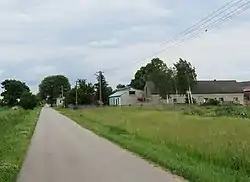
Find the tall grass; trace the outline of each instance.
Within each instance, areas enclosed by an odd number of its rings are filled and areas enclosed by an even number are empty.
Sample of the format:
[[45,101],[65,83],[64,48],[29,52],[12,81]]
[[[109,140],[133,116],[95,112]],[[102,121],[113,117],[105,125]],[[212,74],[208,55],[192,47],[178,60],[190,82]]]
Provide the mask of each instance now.
[[18,173],[20,169],[26,153],[29,143],[31,137],[33,133],[36,123],[39,112],[39,110],[29,111],[25,111],[21,110],[19,111],[5,110],[0,112],[0,182],[15,182]]
[[244,119],[220,117],[205,117],[185,115],[181,112],[136,108],[101,108],[97,109],[90,109],[82,111],[62,110],[60,111],[73,119],[83,126],[113,141],[170,170],[175,173],[184,177],[192,181],[208,182],[217,181],[225,182],[232,181],[250,181],[250,120]]

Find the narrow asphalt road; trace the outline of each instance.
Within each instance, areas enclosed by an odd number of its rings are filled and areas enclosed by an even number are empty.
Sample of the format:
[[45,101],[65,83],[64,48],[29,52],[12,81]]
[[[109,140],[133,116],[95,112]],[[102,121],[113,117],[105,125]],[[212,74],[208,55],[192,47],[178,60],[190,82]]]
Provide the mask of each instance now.
[[50,108],[43,108],[26,158],[23,166],[18,178],[17,182],[176,182],[177,180],[170,174],[158,168],[154,167],[145,161],[127,151],[122,149],[108,141],[99,137],[78,125],[69,119]]

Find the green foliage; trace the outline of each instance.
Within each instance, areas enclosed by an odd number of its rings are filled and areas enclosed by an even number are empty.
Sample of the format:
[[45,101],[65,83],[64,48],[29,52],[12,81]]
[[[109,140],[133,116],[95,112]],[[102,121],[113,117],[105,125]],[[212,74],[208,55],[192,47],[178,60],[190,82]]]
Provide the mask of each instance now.
[[[109,95],[113,94],[112,93],[112,88],[110,87],[109,86],[106,80],[104,75],[102,73],[101,78],[101,86],[102,96],[102,100],[104,104],[108,105],[109,101],[108,98],[109,100]],[[99,82],[100,79],[98,75],[97,77],[97,83],[93,86],[95,86],[96,93],[96,97],[95,100],[99,100],[100,91]]]
[[31,109],[29,110],[33,110],[38,104],[38,101],[36,95],[31,94],[33,93],[26,92],[24,93],[23,93],[20,99],[20,103],[19,104],[23,109],[27,110]]
[[42,99],[47,100],[48,103],[51,104],[55,103],[56,99],[57,98],[61,96],[62,92],[62,88],[65,95],[70,91],[70,84],[68,78],[62,75],[55,75],[53,76],[49,76],[43,79],[40,85],[39,86],[39,94]]
[[[180,175],[193,182],[229,182],[243,182],[250,181],[250,125],[250,120],[236,118],[216,117],[205,117],[185,115],[180,112],[149,109],[129,107],[121,108],[104,108],[72,111],[63,109],[61,112],[75,120],[79,124],[109,139],[125,148],[130,150],[155,163],[171,171],[176,174]],[[206,107],[196,107],[199,109]]]
[[161,97],[166,98],[168,94],[175,93],[177,89],[177,91],[182,94],[186,94],[187,89],[188,91],[189,84],[192,88],[193,87],[196,81],[196,77],[197,77],[195,70],[190,63],[185,60],[180,59],[175,65],[174,63],[174,68],[168,68],[168,66],[163,61],[158,58],[155,58],[149,63],[145,66],[140,68],[136,73],[130,84],[132,88],[143,90],[146,83],[146,81],[153,81],[158,89],[160,93]]
[[218,107],[217,108],[215,111],[216,115],[219,116],[237,117],[246,118],[250,118],[250,109],[246,107],[242,106],[237,106],[230,105],[226,106],[222,106]]
[[147,68],[145,67],[141,67],[136,73],[134,77],[135,78],[131,80],[130,86],[135,89],[143,90],[146,82],[147,80]]
[[7,110],[5,111],[0,111],[0,182],[12,182],[16,181],[17,176],[21,168],[24,159],[26,155],[29,144],[31,138],[38,118],[39,112],[38,110],[28,111],[21,110],[17,111]]
[[186,94],[186,90],[187,91],[190,85],[191,88],[195,85],[197,78],[196,72],[194,67],[192,67],[191,63],[181,59],[175,64],[174,65],[176,72],[176,78],[175,76],[176,85],[180,94]]
[[1,94],[2,97],[3,95],[3,103],[8,106],[14,106],[18,104],[18,99],[20,99],[21,95],[25,92],[29,92],[30,90],[28,86],[26,86],[26,84],[20,81],[16,80],[6,80],[1,83],[2,87],[4,90]]
[[115,87],[118,89],[126,88],[126,86],[127,85],[119,84]]
[[[93,104],[94,100],[95,90],[94,85],[91,83],[87,83],[86,80],[82,79],[79,79],[77,82],[78,84],[77,88],[78,104],[82,105],[89,104]],[[69,93],[67,94],[66,101],[67,104],[75,104],[76,100],[76,86],[75,88],[71,89]]]
[[209,99],[208,101],[202,104],[202,105],[207,106],[216,106],[220,105],[220,101],[219,101],[215,99]]

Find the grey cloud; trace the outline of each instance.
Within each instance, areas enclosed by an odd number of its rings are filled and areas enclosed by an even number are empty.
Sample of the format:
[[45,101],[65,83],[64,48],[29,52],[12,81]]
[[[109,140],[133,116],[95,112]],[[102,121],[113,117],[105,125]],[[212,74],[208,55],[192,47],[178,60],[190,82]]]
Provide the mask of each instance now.
[[[179,0],[174,1],[152,0],[128,0],[124,1],[110,0],[105,1],[97,0],[67,0],[63,1],[55,0],[47,0],[43,1],[33,0],[26,0],[21,2],[14,0],[5,0],[0,2],[0,9],[3,16],[0,17],[0,46],[1,54],[0,59],[2,74],[0,74],[1,79],[13,77],[26,81],[32,88],[36,88],[43,77],[52,74],[64,74],[70,78],[71,82],[78,78],[85,78],[91,81],[95,81],[94,73],[99,70],[105,70],[110,69],[113,71],[106,71],[105,74],[110,84],[114,86],[118,83],[128,83],[138,67],[150,60],[143,60],[159,49],[158,45],[172,37],[176,34],[199,20],[210,12],[224,4],[228,0],[218,1],[214,0],[207,2],[196,0],[191,2]],[[158,56],[166,60],[170,64],[179,57],[190,60],[196,65],[199,74],[201,78],[215,77],[239,77],[239,79],[246,79],[248,70],[247,53],[241,54],[242,50],[230,47],[231,52],[235,52],[232,59],[228,56],[223,55],[228,53],[224,44],[220,47],[216,41],[220,40],[212,37],[208,40],[205,36],[195,43],[188,41],[188,46],[181,50],[170,50]],[[225,33],[234,28],[249,30],[249,26],[243,26],[241,22],[247,20],[249,14],[245,14],[236,20],[231,22],[218,31],[221,41],[234,41],[236,45],[240,45],[236,38],[230,37],[239,34],[244,35],[248,33],[240,31],[227,36]],[[235,62],[239,60],[243,66],[239,66],[237,71],[233,72],[235,66],[229,63],[227,68],[230,72],[223,73],[220,71],[228,60]],[[215,69],[206,62],[210,60],[215,60],[214,65],[219,60],[222,61],[211,75],[211,70]],[[221,53],[218,55],[213,54],[215,46]],[[205,43],[210,43],[208,47],[204,46]],[[117,71],[115,67],[121,67]],[[136,64],[133,62],[142,61]]]

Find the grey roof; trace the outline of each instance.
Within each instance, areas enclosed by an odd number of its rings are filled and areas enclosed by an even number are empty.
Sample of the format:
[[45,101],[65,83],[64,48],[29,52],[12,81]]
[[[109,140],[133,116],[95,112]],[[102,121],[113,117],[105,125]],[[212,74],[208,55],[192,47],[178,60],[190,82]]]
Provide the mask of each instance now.
[[249,88],[250,86],[250,81],[245,81],[243,82],[238,82],[241,87],[244,88]]
[[128,91],[126,90],[121,90],[117,91],[108,97],[110,98],[115,97],[119,97],[126,93]]
[[192,93],[195,94],[210,94],[235,93],[243,93],[243,90],[237,81],[233,80],[220,80],[216,81],[217,80],[213,81],[197,81],[196,86],[195,84],[192,90]]
[[[193,86],[192,91],[193,94],[223,94],[232,93],[243,93],[243,90],[240,84],[235,80],[215,80],[211,81],[197,81],[195,85]],[[152,95],[153,94],[158,94],[159,92],[155,85],[152,81],[148,81],[146,84],[149,89],[150,89]]]

